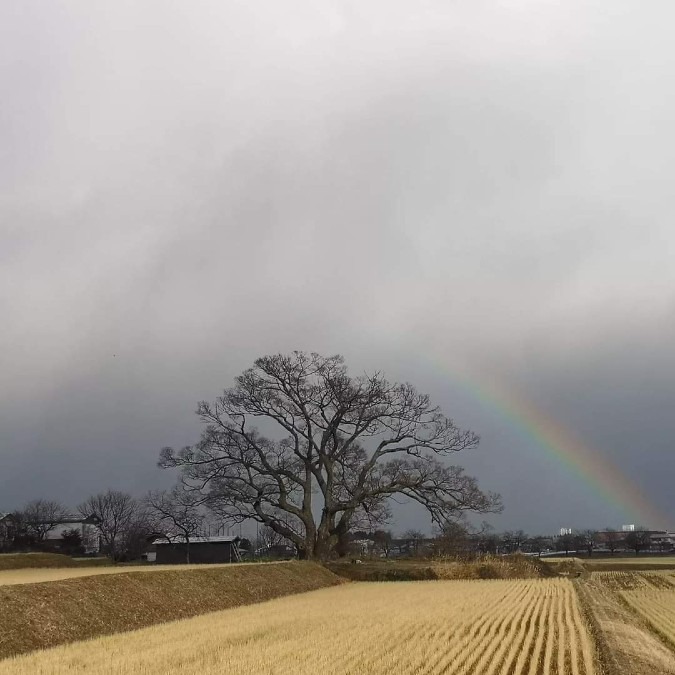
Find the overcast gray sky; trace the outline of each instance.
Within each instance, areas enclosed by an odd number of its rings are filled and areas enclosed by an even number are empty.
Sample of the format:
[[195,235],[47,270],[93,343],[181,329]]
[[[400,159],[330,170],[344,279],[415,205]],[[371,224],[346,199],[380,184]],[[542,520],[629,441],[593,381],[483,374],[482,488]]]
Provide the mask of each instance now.
[[[0,511],[44,495],[74,505],[93,491],[113,486],[140,494],[168,479],[155,466],[159,448],[197,440],[196,401],[214,397],[259,355],[297,349],[343,354],[355,372],[376,368],[427,391],[457,422],[482,434],[481,449],[458,459],[488,488],[502,492],[506,508],[494,527],[555,531],[561,526],[598,527],[644,520],[619,493],[609,500],[553,455],[515,419],[478,395],[465,382],[493,383],[529,402],[620,472],[675,524],[674,472],[675,466],[675,228],[672,221],[675,97],[673,86],[675,6],[670,2],[548,0],[197,2],[39,2],[8,0],[0,4],[0,360],[3,383],[0,404]],[[401,511],[396,528],[429,524],[418,512]]]

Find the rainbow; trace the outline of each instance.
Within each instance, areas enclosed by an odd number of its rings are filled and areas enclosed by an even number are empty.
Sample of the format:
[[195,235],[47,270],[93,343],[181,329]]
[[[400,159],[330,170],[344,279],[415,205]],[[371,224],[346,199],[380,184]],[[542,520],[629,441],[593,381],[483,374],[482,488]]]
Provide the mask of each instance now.
[[583,442],[571,432],[539,409],[521,394],[509,386],[508,390],[495,381],[473,375],[469,377],[454,372],[452,378],[462,390],[469,393],[475,400],[508,421],[518,432],[535,441],[538,447],[557,463],[582,481],[609,504],[623,512],[629,521],[655,529],[666,529],[670,519],[646,497],[635,483],[598,451]]

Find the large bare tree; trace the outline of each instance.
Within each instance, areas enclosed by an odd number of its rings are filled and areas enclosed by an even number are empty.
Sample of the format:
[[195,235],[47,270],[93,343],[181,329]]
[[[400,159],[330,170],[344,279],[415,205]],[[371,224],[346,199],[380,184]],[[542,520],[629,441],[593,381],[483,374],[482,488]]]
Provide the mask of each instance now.
[[482,493],[473,477],[467,476],[461,468],[441,461],[446,457],[477,446],[479,437],[469,431],[462,430],[410,384],[390,383],[379,373],[350,378],[342,357],[295,352],[290,355],[264,356],[235,380],[235,387],[226,390],[214,403],[200,402],[197,412],[205,426],[198,444],[177,451],[165,447],[160,454],[160,466],[181,468],[185,480],[208,496],[211,508],[234,523],[252,519],[266,525],[292,542],[302,558],[323,558],[344,550],[348,531],[354,523],[382,521],[387,512],[388,499],[402,495],[424,506],[440,527],[467,511],[494,512],[501,508],[498,495]]

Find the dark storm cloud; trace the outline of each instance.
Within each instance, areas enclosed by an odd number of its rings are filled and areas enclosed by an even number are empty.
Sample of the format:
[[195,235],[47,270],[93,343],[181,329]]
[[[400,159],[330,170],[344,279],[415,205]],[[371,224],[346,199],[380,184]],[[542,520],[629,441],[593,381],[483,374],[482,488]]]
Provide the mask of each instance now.
[[[259,354],[298,348],[345,354],[355,370],[379,368],[428,390],[454,417],[482,433],[483,449],[465,461],[487,487],[504,492],[507,511],[495,524],[549,530],[566,523],[604,525],[619,514],[573,476],[549,464],[533,442],[456,385],[454,371],[512,383],[624,470],[665,510],[673,508],[664,477],[672,473],[672,410],[675,234],[670,222],[673,97],[670,4],[517,2],[297,3],[84,3],[6,3],[1,10],[0,77],[5,95],[0,111],[0,301],[3,313],[0,510],[42,494],[75,503],[92,490],[111,485],[141,491],[164,480],[153,467],[160,446],[194,441],[199,429],[192,413],[196,400],[213,396]],[[403,526],[420,517],[400,515]]]

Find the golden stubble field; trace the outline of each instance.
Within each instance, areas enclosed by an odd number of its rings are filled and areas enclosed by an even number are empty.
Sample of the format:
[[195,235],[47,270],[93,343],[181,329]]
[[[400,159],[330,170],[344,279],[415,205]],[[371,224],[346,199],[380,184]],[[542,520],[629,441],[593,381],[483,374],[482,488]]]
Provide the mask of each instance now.
[[660,573],[656,572],[635,575],[639,581],[631,579],[621,590],[621,596],[651,627],[654,631],[675,648],[675,573]]
[[94,640],[77,643],[0,662],[0,675],[35,675],[51,673],[198,674],[243,673],[278,674],[415,673],[477,675],[594,675],[594,647],[582,617],[572,581],[565,579],[532,580],[444,581],[384,583],[353,583]]
[[597,645],[605,671],[610,675],[675,675],[675,577],[672,571],[627,571],[616,570],[608,572],[592,572],[589,577],[577,586],[581,602],[585,606],[594,630]]

